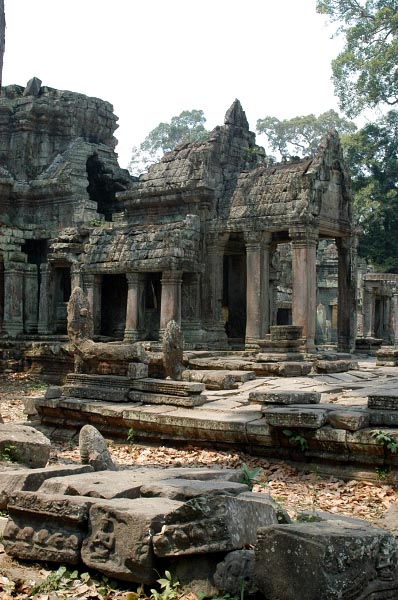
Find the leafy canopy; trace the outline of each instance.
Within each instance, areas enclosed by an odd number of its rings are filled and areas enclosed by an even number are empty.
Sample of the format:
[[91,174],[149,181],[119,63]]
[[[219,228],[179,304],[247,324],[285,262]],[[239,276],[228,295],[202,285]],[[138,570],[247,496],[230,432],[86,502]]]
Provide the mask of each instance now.
[[398,273],[398,112],[394,110],[389,112],[377,121],[369,124],[350,136],[343,137],[342,144],[347,163],[351,171],[353,182],[354,207],[360,224],[363,230],[359,245],[359,253],[373,263],[379,271]]
[[185,110],[178,115],[173,117],[168,123],[162,122],[153,129],[139,146],[132,147],[132,158],[130,162],[129,169],[132,174],[138,174],[142,172],[152,164],[160,160],[163,154],[172,150],[178,145],[182,143],[187,143],[203,139],[208,133],[204,126],[206,119],[202,110],[194,110],[189,111]]
[[333,109],[323,113],[317,117],[313,114],[302,116],[298,116],[290,119],[280,120],[275,117],[270,116],[257,120],[257,132],[267,135],[268,143],[272,151],[279,152],[283,158],[295,156],[308,156],[314,154],[323,136],[331,129],[336,129],[342,133],[350,133],[356,130],[355,124],[340,116]]
[[343,111],[350,117],[356,116],[366,107],[373,108],[381,104],[396,105],[398,101],[398,0],[317,0],[317,12],[328,15],[331,21],[339,24],[335,33],[345,35],[345,45],[341,53],[332,61],[333,83]]

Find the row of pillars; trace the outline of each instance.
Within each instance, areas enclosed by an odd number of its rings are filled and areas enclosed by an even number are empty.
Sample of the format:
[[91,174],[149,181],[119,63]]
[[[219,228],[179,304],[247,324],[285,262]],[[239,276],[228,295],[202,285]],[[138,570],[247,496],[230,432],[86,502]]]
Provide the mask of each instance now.
[[[316,254],[318,239],[318,232],[312,228],[296,227],[290,230],[292,261],[292,324],[301,326],[306,340],[306,351],[313,351],[315,347],[317,282],[316,277]],[[270,307],[271,303],[270,280],[271,233],[266,232],[250,232],[245,234],[247,278],[246,291],[247,307],[245,343],[247,348],[256,348],[268,332],[270,324]],[[336,238],[338,253],[338,320],[337,324],[339,349],[349,351],[354,345],[356,325],[356,238]],[[205,289],[208,294],[208,311],[213,329],[223,330],[221,307],[223,277],[222,272],[224,251],[228,238],[228,234],[208,234],[206,250],[207,256]]]
[[[378,295],[375,287],[370,286],[365,284],[363,294],[363,337],[378,337],[381,331],[384,342],[398,345],[398,292],[396,291],[391,295]],[[376,316],[376,300],[379,299],[379,314]],[[377,316],[379,323],[379,331],[376,331],[376,326]]]

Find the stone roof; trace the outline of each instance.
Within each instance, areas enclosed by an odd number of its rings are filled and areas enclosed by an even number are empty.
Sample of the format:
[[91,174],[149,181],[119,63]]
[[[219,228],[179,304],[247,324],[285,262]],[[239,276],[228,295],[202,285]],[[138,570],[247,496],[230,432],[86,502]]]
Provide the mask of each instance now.
[[118,229],[96,228],[90,236],[90,240],[85,249],[86,253],[85,260],[86,265],[94,266],[97,271],[105,270],[111,268],[113,272],[131,270],[144,270],[153,271],[158,269],[177,268],[182,268],[182,265],[193,267],[198,260],[199,248],[200,225],[199,218],[194,215],[187,215],[185,219],[167,223],[129,227],[125,227]]

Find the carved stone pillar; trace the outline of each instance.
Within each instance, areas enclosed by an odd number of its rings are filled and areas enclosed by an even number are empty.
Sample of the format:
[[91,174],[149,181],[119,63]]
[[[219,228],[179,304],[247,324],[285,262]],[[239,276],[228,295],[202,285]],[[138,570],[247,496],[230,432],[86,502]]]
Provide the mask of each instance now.
[[388,345],[390,344],[391,332],[390,326],[391,314],[391,302],[390,297],[386,296],[385,295],[383,305],[383,336],[384,342]]
[[5,296],[4,283],[4,264],[0,262],[0,333],[3,333],[4,309],[4,300]]
[[24,282],[24,329],[26,333],[37,333],[38,327],[38,320],[39,300],[38,296],[39,292],[38,281],[38,266],[31,264],[27,264],[25,267]]
[[202,288],[202,296],[201,301],[203,314],[209,343],[216,347],[227,346],[227,338],[224,325],[222,310],[223,284],[223,268],[224,248],[229,236],[228,234],[209,233],[206,237],[206,250],[205,255],[206,259],[205,270],[203,275],[204,281]]
[[314,351],[315,347],[316,307],[316,293],[317,289],[316,274],[316,250],[318,238],[318,231],[314,229],[297,227],[290,231],[292,256],[292,324],[301,326],[303,331],[303,336],[306,340],[305,345],[308,352]]
[[4,314],[3,329],[9,336],[14,337],[23,332],[23,273],[25,265],[20,263],[10,263],[5,265],[4,276]]
[[143,326],[145,307],[145,273],[134,272],[132,273],[127,273],[126,275],[128,286],[126,316],[126,323],[124,335],[124,341],[130,342],[134,342],[141,339],[141,330]]
[[187,347],[195,347],[195,344],[200,344],[203,340],[204,332],[202,328],[200,304],[200,281],[201,277],[200,273],[184,273],[181,293],[182,297],[181,308],[182,329],[184,334],[184,340]]
[[72,263],[71,266],[70,270],[71,274],[71,290],[73,291],[74,288],[77,287],[83,288],[83,279],[79,264]]
[[365,284],[363,294],[363,337],[374,337],[374,300],[371,287]]
[[247,309],[245,344],[246,348],[259,348],[259,340],[263,339],[269,329],[270,321],[269,275],[270,238],[272,234],[259,232],[249,232],[245,234],[246,250],[247,276],[246,298],[247,304],[246,311]]
[[88,301],[93,319],[94,329],[94,335],[99,335],[101,332],[101,292],[102,276],[95,274],[84,274],[83,276],[84,288]]
[[338,351],[352,352],[355,348],[356,330],[356,284],[357,276],[356,263],[357,251],[357,240],[356,236],[342,238],[337,238],[336,243],[338,251]]
[[44,263],[40,265],[40,281],[39,306],[38,333],[44,335],[53,334],[55,331],[55,301],[54,278],[53,270],[50,264]]
[[182,271],[165,271],[162,273],[161,286],[161,300],[160,323],[160,332],[159,338],[160,340],[169,321],[173,320],[180,324],[181,324],[181,295]]
[[392,324],[394,341],[393,342],[395,347],[397,348],[398,346],[398,291],[394,291],[394,292],[391,303],[392,307]]

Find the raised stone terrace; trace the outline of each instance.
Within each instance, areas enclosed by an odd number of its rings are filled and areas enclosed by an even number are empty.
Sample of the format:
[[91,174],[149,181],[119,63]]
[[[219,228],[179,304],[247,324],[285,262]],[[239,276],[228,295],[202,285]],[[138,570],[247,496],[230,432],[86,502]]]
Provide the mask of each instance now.
[[[225,446],[231,444],[254,454],[271,456],[298,461],[335,462],[353,465],[397,465],[398,459],[374,433],[382,430],[390,437],[398,434],[398,368],[376,366],[375,358],[360,358],[352,371],[330,373],[320,372],[305,376],[279,377],[268,376],[255,378],[252,371],[205,371],[185,370],[185,377],[193,379],[197,373],[196,382],[161,380],[145,377],[134,379],[126,377],[70,375],[64,388],[50,387],[45,396],[36,399],[33,418],[39,417],[48,434],[55,435],[67,429],[69,437],[84,424],[92,423],[105,435],[126,438],[128,430],[133,429],[136,439],[157,441],[184,442]],[[227,386],[231,389],[215,389]]]

